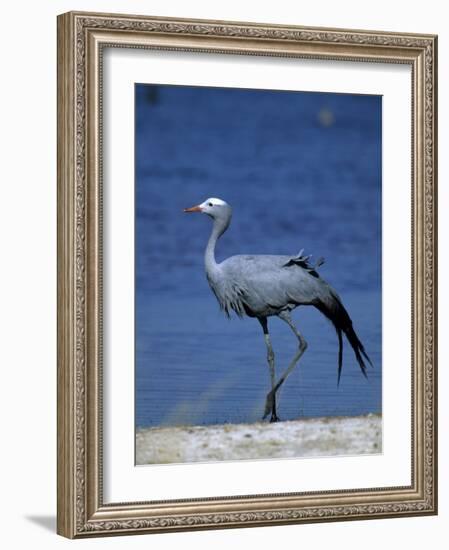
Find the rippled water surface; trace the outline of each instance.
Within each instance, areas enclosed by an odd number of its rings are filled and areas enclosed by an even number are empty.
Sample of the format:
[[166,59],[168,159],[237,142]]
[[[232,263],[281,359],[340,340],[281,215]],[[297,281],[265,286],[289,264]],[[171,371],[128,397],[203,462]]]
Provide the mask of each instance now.
[[[206,424],[260,420],[269,383],[265,344],[259,323],[253,319],[225,318],[207,284],[203,263],[203,254],[212,224],[207,216],[183,214],[182,208],[200,203],[209,196],[223,198],[234,207],[232,224],[217,246],[218,261],[236,253],[295,254],[302,248],[309,254],[327,259],[319,273],[338,291],[373,362],[368,382],[361,374],[349,345],[345,346],[342,380],[337,389],[337,337],[331,325],[317,310],[309,307],[297,308],[292,316],[310,346],[280,392],[279,414],[283,420],[306,416],[362,414],[381,410],[381,97],[374,96],[137,85],[136,94],[136,425]],[[285,323],[272,317],[270,325],[278,373],[285,369],[298,344]]]

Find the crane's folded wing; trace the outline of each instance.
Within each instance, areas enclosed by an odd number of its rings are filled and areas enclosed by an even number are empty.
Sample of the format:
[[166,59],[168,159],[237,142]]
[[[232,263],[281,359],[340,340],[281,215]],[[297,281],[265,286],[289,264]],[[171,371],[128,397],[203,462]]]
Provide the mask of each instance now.
[[260,316],[276,314],[283,309],[295,307],[300,304],[311,305],[328,293],[328,285],[316,272],[316,266],[312,266],[305,257],[301,254],[295,257],[268,255],[251,256],[241,255],[232,257],[219,264],[222,277],[211,286],[223,308],[228,314],[230,309],[234,310],[238,315],[246,314]]

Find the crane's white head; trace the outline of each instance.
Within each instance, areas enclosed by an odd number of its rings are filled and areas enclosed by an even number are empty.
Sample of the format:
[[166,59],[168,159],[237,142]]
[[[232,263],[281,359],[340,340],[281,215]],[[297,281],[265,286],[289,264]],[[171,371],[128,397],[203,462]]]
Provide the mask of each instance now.
[[223,200],[218,198],[208,198],[202,203],[196,206],[189,208],[184,209],[184,212],[198,212],[206,214],[215,220],[229,223],[232,213],[232,209],[230,205]]

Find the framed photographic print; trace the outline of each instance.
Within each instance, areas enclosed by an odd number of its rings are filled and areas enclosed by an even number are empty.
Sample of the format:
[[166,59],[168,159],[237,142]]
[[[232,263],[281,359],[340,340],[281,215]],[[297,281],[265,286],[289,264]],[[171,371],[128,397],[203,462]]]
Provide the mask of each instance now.
[[436,395],[436,36],[71,12],[58,17],[58,533],[73,538],[92,536],[435,514],[437,510]]

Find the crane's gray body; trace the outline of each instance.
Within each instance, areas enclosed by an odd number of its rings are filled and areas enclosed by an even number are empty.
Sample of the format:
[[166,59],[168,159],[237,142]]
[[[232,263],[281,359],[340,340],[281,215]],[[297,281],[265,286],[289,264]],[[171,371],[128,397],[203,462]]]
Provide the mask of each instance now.
[[307,259],[301,256],[267,255],[235,255],[218,264],[211,273],[207,273],[208,281],[222,308],[228,314],[232,310],[240,316],[245,314],[254,317],[266,317],[276,315],[285,310],[290,311],[299,305],[312,305],[320,300],[328,301],[332,292],[329,286],[312,267],[307,268]]
[[[295,366],[307,348],[307,343],[294,324],[290,316],[290,311],[300,305],[314,306],[334,324],[339,342],[338,369],[338,383],[340,379],[342,366],[342,332],[346,336],[354,352],[362,373],[366,376],[365,359],[371,364],[362,344],[353,329],[351,320],[338,295],[332,287],[318,275],[317,268],[322,263],[320,259],[314,267],[309,261],[309,256],[302,256],[302,250],[297,256],[277,255],[235,255],[217,264],[215,257],[215,250],[218,239],[228,229],[232,215],[232,209],[228,204],[220,199],[210,198],[200,205],[184,210],[188,212],[203,212],[213,219],[213,228],[205,252],[205,269],[209,284],[221,307],[229,317],[232,310],[239,316],[257,317],[262,326],[266,343],[271,382],[271,390],[267,395],[264,418],[271,412],[271,421],[279,420],[276,411],[276,393]],[[267,317],[277,316],[288,324],[298,340],[298,350],[284,373],[276,380],[274,361],[274,354],[269,335]]]

